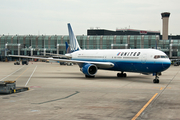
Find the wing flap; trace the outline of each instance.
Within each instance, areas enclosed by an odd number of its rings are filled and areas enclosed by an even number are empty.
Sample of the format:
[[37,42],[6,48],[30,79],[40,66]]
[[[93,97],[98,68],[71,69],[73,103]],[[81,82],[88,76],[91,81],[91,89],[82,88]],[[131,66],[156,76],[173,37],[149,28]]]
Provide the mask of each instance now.
[[54,57],[60,57],[67,58],[71,58],[73,57],[67,54],[65,55],[59,54],[47,53],[45,54],[50,55],[52,55]]

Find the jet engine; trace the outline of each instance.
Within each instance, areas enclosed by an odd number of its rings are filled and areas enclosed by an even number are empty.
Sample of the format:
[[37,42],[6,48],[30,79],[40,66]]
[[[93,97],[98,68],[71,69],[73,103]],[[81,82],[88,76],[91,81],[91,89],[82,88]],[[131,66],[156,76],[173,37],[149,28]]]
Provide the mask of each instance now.
[[96,65],[92,64],[85,64],[80,70],[87,76],[95,76],[95,75],[97,71],[98,70]]

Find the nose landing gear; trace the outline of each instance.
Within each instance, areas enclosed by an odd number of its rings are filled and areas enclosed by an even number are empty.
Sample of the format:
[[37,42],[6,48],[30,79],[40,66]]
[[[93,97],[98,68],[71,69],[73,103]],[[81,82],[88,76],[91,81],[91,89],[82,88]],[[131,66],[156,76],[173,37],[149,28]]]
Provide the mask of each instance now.
[[159,80],[158,73],[155,74],[155,80],[154,78],[153,83],[159,83]]

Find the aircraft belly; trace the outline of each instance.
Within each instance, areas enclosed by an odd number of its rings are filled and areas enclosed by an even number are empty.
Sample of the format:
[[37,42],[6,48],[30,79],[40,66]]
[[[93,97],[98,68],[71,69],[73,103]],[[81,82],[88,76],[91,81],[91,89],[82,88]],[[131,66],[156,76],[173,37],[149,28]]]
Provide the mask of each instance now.
[[[155,63],[152,61],[146,61],[146,63],[142,63],[141,61],[115,61],[107,60],[103,62],[112,62],[115,65],[112,67],[101,67],[101,65],[98,65],[98,69],[110,70],[115,71],[131,72],[147,73],[153,73],[160,72],[166,70],[162,65],[162,62]],[[92,60],[90,61],[97,62],[102,62],[104,61],[102,60]],[[85,60],[84,58],[83,60]]]
[[115,66],[109,69],[105,69],[108,70],[120,71],[129,72],[133,72],[148,73],[153,73],[160,72],[165,70],[167,70],[162,67],[162,63],[157,64],[159,63],[154,64],[153,62],[146,62],[146,64],[142,64],[141,62],[137,63],[125,62],[118,62],[114,63],[115,65]]

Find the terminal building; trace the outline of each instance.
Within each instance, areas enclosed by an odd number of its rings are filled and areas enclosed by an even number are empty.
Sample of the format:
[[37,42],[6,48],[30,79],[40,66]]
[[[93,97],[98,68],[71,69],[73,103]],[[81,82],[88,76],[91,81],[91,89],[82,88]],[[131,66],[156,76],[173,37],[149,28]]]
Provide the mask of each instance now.
[[[168,36],[167,31],[168,30],[165,30],[165,37],[163,37],[164,34],[160,36],[160,31],[147,31],[143,30],[125,29],[120,29],[115,31],[105,30],[87,30],[87,35],[80,35],[76,36],[80,46],[83,49],[138,49],[149,48],[158,49],[165,52],[171,59],[179,59],[180,57],[180,36]],[[69,42],[69,36],[67,35],[1,35],[0,38],[0,60],[14,60],[17,58],[8,58],[7,59],[6,54],[18,55],[41,56],[46,56],[46,53],[63,54],[67,53],[66,52],[65,42]],[[166,22],[163,26],[168,24],[167,23],[167,18],[165,18]],[[163,15],[168,13],[161,13],[162,17],[164,17]],[[167,28],[167,27],[163,27],[163,29],[168,29]],[[167,17],[166,14],[165,17]],[[165,38],[164,40],[162,39]]]

